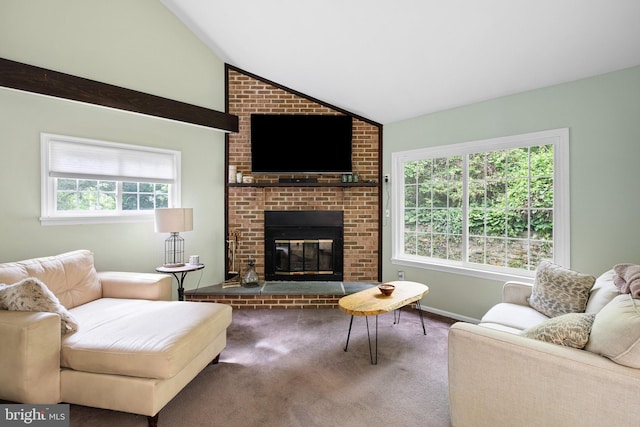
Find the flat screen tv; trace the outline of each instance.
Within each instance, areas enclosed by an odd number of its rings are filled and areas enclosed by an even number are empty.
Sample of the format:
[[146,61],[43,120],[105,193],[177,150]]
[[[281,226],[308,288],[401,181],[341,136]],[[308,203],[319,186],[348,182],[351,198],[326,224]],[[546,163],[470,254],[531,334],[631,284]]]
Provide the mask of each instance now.
[[251,114],[251,149],[252,173],[275,174],[302,174],[347,173],[352,171],[352,120],[350,116],[270,114]]

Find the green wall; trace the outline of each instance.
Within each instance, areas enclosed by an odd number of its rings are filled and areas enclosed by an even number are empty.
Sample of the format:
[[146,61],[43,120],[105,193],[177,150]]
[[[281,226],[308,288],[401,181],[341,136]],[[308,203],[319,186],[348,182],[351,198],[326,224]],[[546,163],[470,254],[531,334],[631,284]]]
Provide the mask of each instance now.
[[[94,250],[98,269],[150,271],[161,262],[164,236],[153,232],[153,223],[58,226],[40,226],[40,168],[39,133],[45,132],[181,150],[183,163],[182,205],[194,208],[194,231],[184,233],[187,254],[199,254],[207,269],[187,277],[186,288],[204,286],[222,280],[224,269],[224,134],[214,130],[0,88],[0,227],[3,243],[0,247],[0,263],[81,248]],[[385,174],[389,172],[391,152],[566,127],[571,131],[571,261],[574,269],[597,275],[619,262],[640,262],[640,228],[636,224],[640,203],[635,191],[640,150],[640,67],[502,98],[385,125],[383,154]],[[15,60],[218,110],[224,112],[224,64],[157,0],[63,0],[1,0],[0,5],[0,57]],[[430,310],[475,320],[500,299],[502,283],[392,264],[390,260],[390,225],[383,223],[383,279],[394,280],[398,270],[405,270],[407,279],[428,283],[430,292],[423,302]]]
[[[385,174],[390,172],[390,159],[393,152],[566,127],[570,129],[571,268],[597,276],[621,262],[640,263],[640,200],[638,193],[640,150],[640,66],[630,69],[533,91],[518,94],[385,125],[383,156]],[[385,222],[383,229],[383,280],[395,280],[398,270],[406,271],[406,279],[427,283],[431,291],[422,302],[429,310],[471,320],[480,318],[489,307],[500,301],[502,282],[391,264],[391,226]]]
[[[205,286],[222,280],[224,272],[224,158],[224,133],[211,129],[135,114],[0,88],[0,199],[0,231],[3,243],[0,247],[0,263],[84,248],[93,250],[98,270],[151,271],[163,261],[163,242],[167,235],[154,233],[153,221],[142,223],[60,226],[41,226],[40,221],[40,133],[44,132],[180,150],[182,154],[182,205],[194,208],[194,231],[184,233],[186,255],[197,254],[206,265],[204,271],[187,275],[186,288]],[[157,0],[70,0],[60,1],[38,0],[1,0],[0,5],[0,57],[92,79],[217,110],[224,111],[224,64],[172,14]]]

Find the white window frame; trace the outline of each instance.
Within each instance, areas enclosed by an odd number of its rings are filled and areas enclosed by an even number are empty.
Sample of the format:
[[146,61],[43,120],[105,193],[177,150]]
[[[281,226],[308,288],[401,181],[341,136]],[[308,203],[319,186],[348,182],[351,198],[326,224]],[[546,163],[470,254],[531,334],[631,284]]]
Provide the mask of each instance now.
[[[535,271],[487,265],[470,264],[465,261],[460,262],[430,258],[404,253],[404,199],[404,164],[428,158],[447,157],[515,148],[552,144],[554,148],[554,204],[553,219],[554,223],[553,244],[554,263],[570,268],[570,198],[569,149],[569,128],[551,130],[461,143],[392,153],[391,162],[392,191],[390,196],[392,217],[391,226],[392,264],[402,265],[497,280],[517,280],[531,282],[535,275]],[[468,177],[465,173],[462,181],[466,191]],[[467,213],[467,200],[463,200],[463,212]]]
[[133,174],[121,175],[117,173],[91,170],[81,170],[65,177],[72,178],[85,178],[102,180],[117,181],[120,189],[122,181],[169,183],[169,189],[168,202],[170,207],[179,207],[181,188],[181,155],[180,151],[91,139],[47,133],[41,133],[41,215],[40,220],[42,225],[96,224],[103,223],[115,223],[148,222],[154,220],[154,210],[134,211],[129,211],[118,209],[114,211],[81,211],[66,212],[56,211],[56,178],[66,176],[55,173],[52,169],[51,146],[57,143],[67,143],[76,145],[81,151],[83,146],[90,150],[104,148],[113,152],[165,159],[165,163],[171,163],[165,169],[165,176],[137,176]]

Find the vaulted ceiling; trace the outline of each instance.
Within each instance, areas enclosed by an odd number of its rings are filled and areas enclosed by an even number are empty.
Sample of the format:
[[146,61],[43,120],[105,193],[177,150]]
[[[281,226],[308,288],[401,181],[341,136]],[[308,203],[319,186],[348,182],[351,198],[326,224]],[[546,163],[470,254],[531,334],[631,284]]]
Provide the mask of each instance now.
[[261,0],[160,0],[225,62],[260,76],[380,123],[385,124],[485,100],[640,65],[640,0]]

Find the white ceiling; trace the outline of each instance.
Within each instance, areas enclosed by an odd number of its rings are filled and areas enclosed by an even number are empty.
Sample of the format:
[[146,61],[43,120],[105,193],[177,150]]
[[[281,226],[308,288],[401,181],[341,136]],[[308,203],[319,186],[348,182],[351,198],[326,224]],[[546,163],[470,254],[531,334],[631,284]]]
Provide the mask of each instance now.
[[389,123],[480,101],[640,65],[640,0],[185,0],[160,0],[221,58],[224,62],[382,124]]

